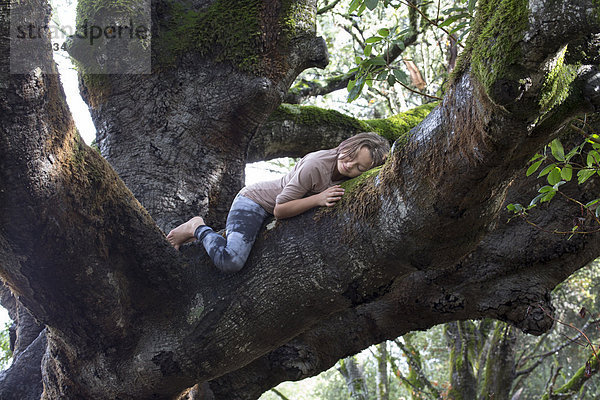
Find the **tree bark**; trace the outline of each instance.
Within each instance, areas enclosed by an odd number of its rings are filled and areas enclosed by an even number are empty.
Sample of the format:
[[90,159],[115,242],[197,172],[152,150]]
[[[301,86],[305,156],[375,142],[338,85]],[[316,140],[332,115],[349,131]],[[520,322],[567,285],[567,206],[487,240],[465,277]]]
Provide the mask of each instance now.
[[376,400],[389,400],[389,392],[388,369],[388,356],[387,341],[380,343],[377,347],[377,364],[376,387]]
[[485,368],[485,378],[478,398],[483,400],[492,397],[499,400],[510,400],[512,386],[515,376],[515,354],[516,336],[512,327],[500,324],[497,324],[496,328],[491,338],[491,345],[487,357]]
[[339,370],[345,380],[352,399],[359,400],[367,400],[369,397],[368,390],[364,373],[359,365],[353,357],[347,357],[340,361],[340,365]]
[[[506,223],[505,198],[524,203],[536,189],[521,175],[532,153],[558,135],[568,120],[579,113],[597,111],[599,85],[594,68],[581,68],[566,99],[541,108],[540,101],[551,60],[564,45],[598,31],[597,13],[591,1],[563,2],[482,1],[470,48],[444,101],[409,135],[406,145],[397,144],[384,167],[348,184],[344,201],[331,210],[314,210],[289,220],[267,222],[244,269],[234,276],[217,273],[199,245],[185,246],[179,253],[170,247],[159,227],[166,229],[192,214],[206,211],[212,221],[219,221],[240,184],[246,148],[258,127],[276,107],[299,70],[325,61],[308,19],[296,19],[297,30],[278,30],[279,11],[288,10],[278,2],[266,2],[261,14],[264,41],[258,56],[263,66],[284,65],[277,74],[265,67],[261,72],[243,70],[233,61],[219,61],[191,48],[177,59],[175,67],[144,77],[113,76],[102,90],[87,87],[103,153],[124,179],[78,137],[66,107],[57,76],[33,69],[27,74],[8,74],[7,59],[1,58],[0,113],[0,274],[19,300],[46,329],[47,344],[41,372],[44,383],[43,398],[135,399],[172,397],[194,384],[208,382],[215,398],[255,398],[278,382],[313,375],[367,346],[418,329],[453,320],[489,317],[505,320],[526,331],[539,334],[551,327],[549,290],[600,253],[600,240],[595,236],[559,237],[532,230],[523,220]],[[537,217],[540,223],[568,225],[572,217],[557,198]],[[7,1],[2,2],[1,54],[8,54]],[[527,14],[512,13],[520,24],[499,24],[514,3],[525,7]],[[598,192],[598,181],[586,186],[567,189],[584,197]],[[496,58],[485,53],[489,42],[508,44]],[[43,17],[48,8],[41,0],[24,3]],[[148,105],[149,114],[132,114],[136,100]],[[293,10],[316,11],[313,2],[298,2]],[[45,72],[55,68],[49,54],[43,61]],[[154,10],[156,21],[176,16]]]

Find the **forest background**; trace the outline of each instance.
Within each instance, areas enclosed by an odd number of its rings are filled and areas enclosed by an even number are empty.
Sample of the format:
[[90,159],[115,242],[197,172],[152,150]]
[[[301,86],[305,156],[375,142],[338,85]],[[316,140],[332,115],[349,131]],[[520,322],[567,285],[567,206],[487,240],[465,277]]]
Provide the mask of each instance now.
[[[316,377],[296,383],[284,383],[264,394],[262,399],[409,399],[468,398],[522,399],[555,398],[556,393],[562,393],[561,398],[594,399],[600,397],[600,389],[595,379],[587,379],[596,371],[587,362],[598,339],[598,302],[596,295],[600,279],[600,267],[594,262],[557,287],[553,294],[557,320],[552,330],[540,337],[528,336],[502,322],[490,320],[458,322],[437,326],[425,332],[415,332],[370,348],[355,356],[340,360],[336,366]],[[443,97],[445,88],[470,29],[470,23],[476,11],[475,0],[391,1],[324,0],[320,2],[317,23],[318,34],[326,39],[331,61],[325,70],[311,69],[303,73],[292,87],[287,103],[326,107],[362,119],[387,118],[421,105],[434,102]],[[87,108],[78,95],[76,73],[65,51],[56,51],[53,56],[59,65],[68,102],[81,134],[90,144],[95,134]],[[246,166],[246,182],[250,183],[283,173],[294,163],[294,159],[279,159]],[[58,25],[74,24],[76,4],[68,0],[55,0],[53,18]],[[3,352],[0,358],[3,367],[10,366],[9,321],[5,321],[1,347]]]

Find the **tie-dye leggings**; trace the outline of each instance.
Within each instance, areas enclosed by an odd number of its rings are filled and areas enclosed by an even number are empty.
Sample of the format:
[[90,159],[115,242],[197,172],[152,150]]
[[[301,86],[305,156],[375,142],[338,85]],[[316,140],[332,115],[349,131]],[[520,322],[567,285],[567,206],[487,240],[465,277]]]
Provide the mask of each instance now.
[[233,202],[227,218],[226,227],[226,238],[215,232],[210,227],[203,225],[197,228],[195,232],[196,238],[202,242],[208,254],[217,268],[224,272],[237,272],[243,267],[248,257],[264,220],[269,215],[262,207],[252,200],[242,195],[238,194]]

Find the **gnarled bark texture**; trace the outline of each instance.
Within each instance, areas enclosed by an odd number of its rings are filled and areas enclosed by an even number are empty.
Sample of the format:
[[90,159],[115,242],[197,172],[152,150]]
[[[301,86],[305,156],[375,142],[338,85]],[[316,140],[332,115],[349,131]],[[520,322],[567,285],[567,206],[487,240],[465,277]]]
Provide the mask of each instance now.
[[[457,75],[444,100],[395,147],[385,166],[348,185],[343,201],[331,210],[316,210],[264,227],[242,272],[231,276],[217,272],[198,245],[185,246],[180,253],[169,246],[162,233],[193,214],[204,213],[212,224],[219,224],[241,183],[246,154],[258,129],[278,106],[296,75],[305,68],[327,63],[323,42],[314,36],[314,1],[210,2],[153,3],[153,73],[149,75],[97,77],[84,74],[83,84],[98,130],[98,140],[104,159],[80,140],[68,113],[57,76],[33,69],[27,74],[8,74],[7,0],[1,0],[0,171],[0,274],[18,301],[45,329],[46,345],[36,339],[23,353],[45,347],[41,368],[44,399],[129,399],[170,398],[196,384],[217,399],[254,399],[278,382],[313,375],[366,346],[447,321],[488,317],[501,319],[536,335],[551,327],[549,292],[556,284],[600,254],[600,241],[596,235],[565,237],[532,230],[528,224],[516,220],[506,223],[505,200],[526,202],[535,185],[522,174],[531,154],[557,136],[574,115],[597,112],[599,90],[598,75],[593,67],[582,66],[568,79],[560,79],[563,46],[584,41],[600,30],[595,1],[482,0]],[[239,49],[226,35],[207,45],[200,33],[209,15],[222,25],[249,10],[256,30]],[[537,217],[548,224],[569,225],[573,217],[558,198]],[[568,188],[584,197],[598,192],[599,181],[588,186]],[[196,34],[191,41],[169,42],[169,31]],[[21,2],[43,16],[48,10],[43,0]],[[52,70],[54,64],[47,54],[43,70]],[[569,56],[586,65],[587,59],[578,54]],[[19,382],[5,373],[3,382]],[[252,50],[251,58],[235,52]]]

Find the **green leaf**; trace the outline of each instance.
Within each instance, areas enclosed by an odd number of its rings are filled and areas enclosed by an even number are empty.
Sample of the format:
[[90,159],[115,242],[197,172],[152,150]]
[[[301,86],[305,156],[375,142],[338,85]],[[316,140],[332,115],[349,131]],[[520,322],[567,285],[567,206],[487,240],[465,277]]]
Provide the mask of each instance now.
[[460,30],[470,24],[467,22],[463,22],[459,24],[448,33],[452,34]]
[[536,161],[537,160],[543,157],[545,157],[538,153],[534,155],[529,161],[530,162]]
[[529,207],[535,206],[546,194],[544,193],[540,193],[542,194],[539,194],[530,202]]
[[458,42],[462,42],[463,38],[470,32],[471,28],[470,26],[464,30],[458,38],[457,40]]
[[554,184],[553,188],[554,190],[558,190],[559,187],[566,183],[566,181],[562,180],[560,181],[555,184]]
[[355,59],[356,64],[361,64],[363,60],[363,58],[359,56],[356,56]]
[[357,79],[355,84],[349,92],[347,99],[347,102],[351,102],[357,99],[360,94],[361,93],[365,83],[366,77],[362,76]]
[[556,165],[557,164],[553,163],[547,166],[542,170],[538,176],[538,178],[544,176],[549,173],[552,169],[556,167]]
[[389,74],[387,77],[387,81],[390,86],[393,86],[395,84],[396,80],[393,74]]
[[361,15],[364,11],[366,8],[366,4],[363,2],[359,8],[357,12],[358,15]]
[[592,167],[594,164],[598,164],[600,160],[600,155],[596,150],[592,150],[588,153],[586,162],[588,167]]
[[356,80],[349,80],[347,87],[348,92],[351,92],[356,83]]
[[382,37],[374,36],[372,37],[370,37],[365,40],[365,43],[370,44],[381,42],[383,39]]
[[373,10],[377,7],[378,1],[379,0],[366,0],[365,3],[368,8],[372,11]]
[[523,209],[524,209],[522,205],[518,203],[514,203],[516,204],[511,204],[507,205],[507,209],[516,213],[523,211]]
[[551,186],[545,185],[547,186],[544,186],[537,191],[540,193],[546,193],[551,191],[555,191],[555,189]]
[[384,37],[384,38],[389,36],[390,32],[390,30],[386,28],[381,28],[383,29],[379,29],[377,32],[380,36]]
[[542,159],[543,160],[539,160],[531,165],[528,169],[526,173],[526,176],[529,176],[536,172],[544,160]]
[[467,13],[460,13],[462,14],[454,15],[453,15],[448,18],[440,24],[438,26],[439,28],[447,26],[458,20],[462,18],[469,17],[471,17],[471,15]]
[[559,167],[555,167],[548,175],[547,180],[550,185],[554,185],[561,181],[561,170]]
[[393,43],[398,46],[401,51],[405,50],[405,44],[403,40],[396,40],[398,41],[394,41]]
[[366,45],[364,49],[364,54],[367,58],[368,57],[371,55],[372,49],[372,45]]
[[381,56],[377,56],[369,59],[365,61],[365,65],[386,65],[386,61]]
[[546,193],[544,197],[542,198],[540,202],[547,202],[551,201],[554,196],[555,196],[556,192],[554,191]]
[[362,0],[352,0],[349,7],[349,13],[351,13],[354,11],[362,4]]
[[591,201],[586,204],[585,205],[586,208],[588,208],[593,205],[598,203],[600,200],[600,198],[596,199],[595,199]]
[[600,217],[600,207],[597,207],[595,213],[595,215],[597,218]]
[[564,161],[565,158],[564,153],[564,149],[559,139],[558,138],[554,140],[553,140],[550,145],[552,154],[556,159],[560,161]]
[[403,70],[395,69],[394,68],[393,73],[397,81],[404,83],[406,85],[408,85],[408,76]]
[[561,176],[565,181],[569,181],[572,179],[572,175],[573,171],[572,167],[570,164],[566,164],[562,169],[561,172]]
[[565,161],[569,161],[574,155],[578,154],[581,148],[581,145],[574,147],[565,157]]
[[389,72],[387,70],[383,70],[377,75],[376,79],[380,81],[386,80]]
[[593,169],[583,169],[577,172],[578,179],[578,183],[581,184],[588,180],[596,171]]

